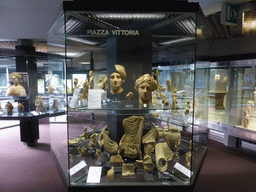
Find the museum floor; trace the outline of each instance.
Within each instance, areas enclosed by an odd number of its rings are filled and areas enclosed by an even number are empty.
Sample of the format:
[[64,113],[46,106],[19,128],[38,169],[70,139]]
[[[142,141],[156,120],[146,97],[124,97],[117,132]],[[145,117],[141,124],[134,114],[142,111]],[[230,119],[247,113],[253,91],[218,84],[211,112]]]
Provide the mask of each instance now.
[[[1,148],[0,163],[0,191],[3,192],[36,192],[43,192],[47,191],[52,192],[61,192],[66,190],[62,183],[56,167],[50,153],[50,137],[49,126],[45,125],[40,125],[40,137],[38,146],[34,147],[27,147],[20,142],[19,127],[17,126],[5,129],[0,129],[0,144]],[[195,192],[217,192],[234,191],[238,192],[242,191],[251,192],[256,192],[256,187],[255,181],[256,175],[256,154],[238,150],[234,150],[226,147],[221,144],[214,141],[209,141],[207,154],[195,187]]]

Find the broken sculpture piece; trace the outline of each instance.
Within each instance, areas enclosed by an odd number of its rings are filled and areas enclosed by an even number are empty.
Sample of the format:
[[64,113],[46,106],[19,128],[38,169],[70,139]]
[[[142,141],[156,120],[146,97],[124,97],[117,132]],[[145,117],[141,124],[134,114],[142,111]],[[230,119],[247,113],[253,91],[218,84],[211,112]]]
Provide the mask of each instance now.
[[168,161],[172,160],[174,156],[174,154],[173,152],[169,147],[166,142],[162,143],[157,143],[155,147],[155,153],[156,163],[157,167],[160,172],[166,171],[166,170],[168,167]]
[[109,88],[108,83],[108,78],[105,76],[101,76],[99,79],[99,81],[97,83],[99,89],[107,90]]
[[97,133],[95,133],[90,136],[89,148],[92,149],[93,149],[94,145],[95,145],[96,139],[99,134]]
[[119,149],[118,154],[122,154],[124,157],[135,158],[136,158],[138,155],[140,159],[142,159],[141,142],[143,126],[144,121],[144,117],[142,116],[133,116],[126,118],[123,120],[124,134],[119,143]]
[[117,153],[118,151],[118,145],[115,141],[111,140],[107,134],[105,133],[103,133],[103,141],[105,149],[110,153]]
[[133,92],[129,92],[126,96],[126,97],[127,100],[131,100],[133,98],[134,94]]
[[135,175],[135,165],[133,164],[129,164],[123,163],[122,166],[122,176],[128,176]]
[[114,166],[112,166],[110,170],[108,170],[107,174],[107,178],[109,181],[113,180],[114,176]]
[[114,166],[118,166],[124,163],[124,162],[121,156],[119,155],[112,155],[114,156],[110,156],[110,164]]

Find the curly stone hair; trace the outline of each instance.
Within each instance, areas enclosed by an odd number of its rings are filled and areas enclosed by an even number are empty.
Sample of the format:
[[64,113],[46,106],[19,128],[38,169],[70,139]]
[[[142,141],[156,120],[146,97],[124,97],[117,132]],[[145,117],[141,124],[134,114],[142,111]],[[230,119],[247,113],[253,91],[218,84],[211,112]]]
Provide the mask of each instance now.
[[146,82],[149,83],[151,87],[151,91],[153,91],[157,89],[157,83],[154,79],[150,74],[145,74],[143,75],[139,78],[137,79],[135,83],[135,87],[134,87],[137,92],[139,87],[142,83]]
[[118,65],[115,65],[115,66],[117,73],[119,73],[120,74],[123,81],[127,80],[126,79],[126,72],[124,67],[120,65],[116,64]]
[[14,76],[18,78],[20,81],[21,79],[21,75],[16,72],[13,72],[11,75],[11,77]]

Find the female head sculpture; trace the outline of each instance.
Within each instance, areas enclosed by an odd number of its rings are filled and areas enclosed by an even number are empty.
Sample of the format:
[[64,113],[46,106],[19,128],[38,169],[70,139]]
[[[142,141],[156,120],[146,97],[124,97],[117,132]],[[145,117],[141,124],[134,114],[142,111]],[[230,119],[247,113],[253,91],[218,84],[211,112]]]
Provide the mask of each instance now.
[[138,92],[139,96],[139,103],[142,104],[147,104],[151,103],[151,93],[155,90],[157,89],[157,83],[151,75],[147,74],[143,75],[135,81],[135,87],[134,87],[137,92]]
[[26,92],[24,88],[20,83],[21,79],[21,75],[16,72],[15,72],[11,74],[11,77],[13,85],[10,86],[7,91],[7,95],[14,96],[26,96]]
[[117,72],[112,73],[110,76],[110,80],[111,88],[110,92],[113,94],[120,94],[123,90],[124,89],[120,86],[125,82],[126,78],[126,74],[125,69],[123,66],[119,65],[115,65],[116,71]]

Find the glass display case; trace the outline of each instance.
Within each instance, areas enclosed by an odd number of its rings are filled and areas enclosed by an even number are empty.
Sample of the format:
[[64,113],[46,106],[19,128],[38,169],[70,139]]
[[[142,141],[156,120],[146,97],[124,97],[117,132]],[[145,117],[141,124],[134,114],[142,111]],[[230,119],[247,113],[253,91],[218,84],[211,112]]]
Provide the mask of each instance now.
[[[208,105],[207,114],[209,116],[204,118],[208,120],[209,133],[210,138],[221,142],[228,146],[235,147],[242,147],[243,149],[242,142],[245,146],[247,144],[250,149],[255,151],[256,136],[255,121],[255,111],[254,107],[255,103],[255,67],[256,63],[254,58],[250,60],[248,56],[242,60],[224,60],[227,58],[212,58],[212,61],[201,61],[197,63],[197,67],[198,79],[202,79],[196,82],[197,86],[202,90],[202,96]],[[223,61],[213,61],[218,59]]]
[[[60,52],[71,60],[67,64],[67,79],[71,80],[72,92],[68,98],[67,127],[51,128],[52,138],[51,148],[70,190],[87,187],[88,190],[97,187],[170,187],[170,189],[192,188],[202,165],[206,151],[207,130],[204,121],[197,121],[198,116],[203,116],[199,101],[195,97],[199,90],[195,89],[195,43],[197,27],[197,18],[198,4],[184,1],[162,1],[157,5],[142,6],[129,1],[116,5],[107,6],[107,2],[96,3],[98,2],[64,1],[63,9],[56,21],[48,33],[48,44],[52,47],[49,53]],[[85,80],[81,80],[79,74],[87,75]]]
[[[1,49],[0,52],[1,83],[0,96],[0,113],[1,125],[6,121],[19,120],[21,135],[21,141],[26,143],[29,145],[35,145],[39,137],[39,119],[64,113],[66,109],[65,104],[65,95],[63,84],[62,82],[61,87],[57,87],[60,91],[49,93],[45,84],[46,80],[45,75],[53,74],[57,73],[59,78],[58,81],[63,82],[64,75],[63,70],[63,57],[48,55],[44,53],[35,52],[35,48],[29,40],[19,40],[14,50]],[[51,65],[54,66],[54,70],[49,70]]]

